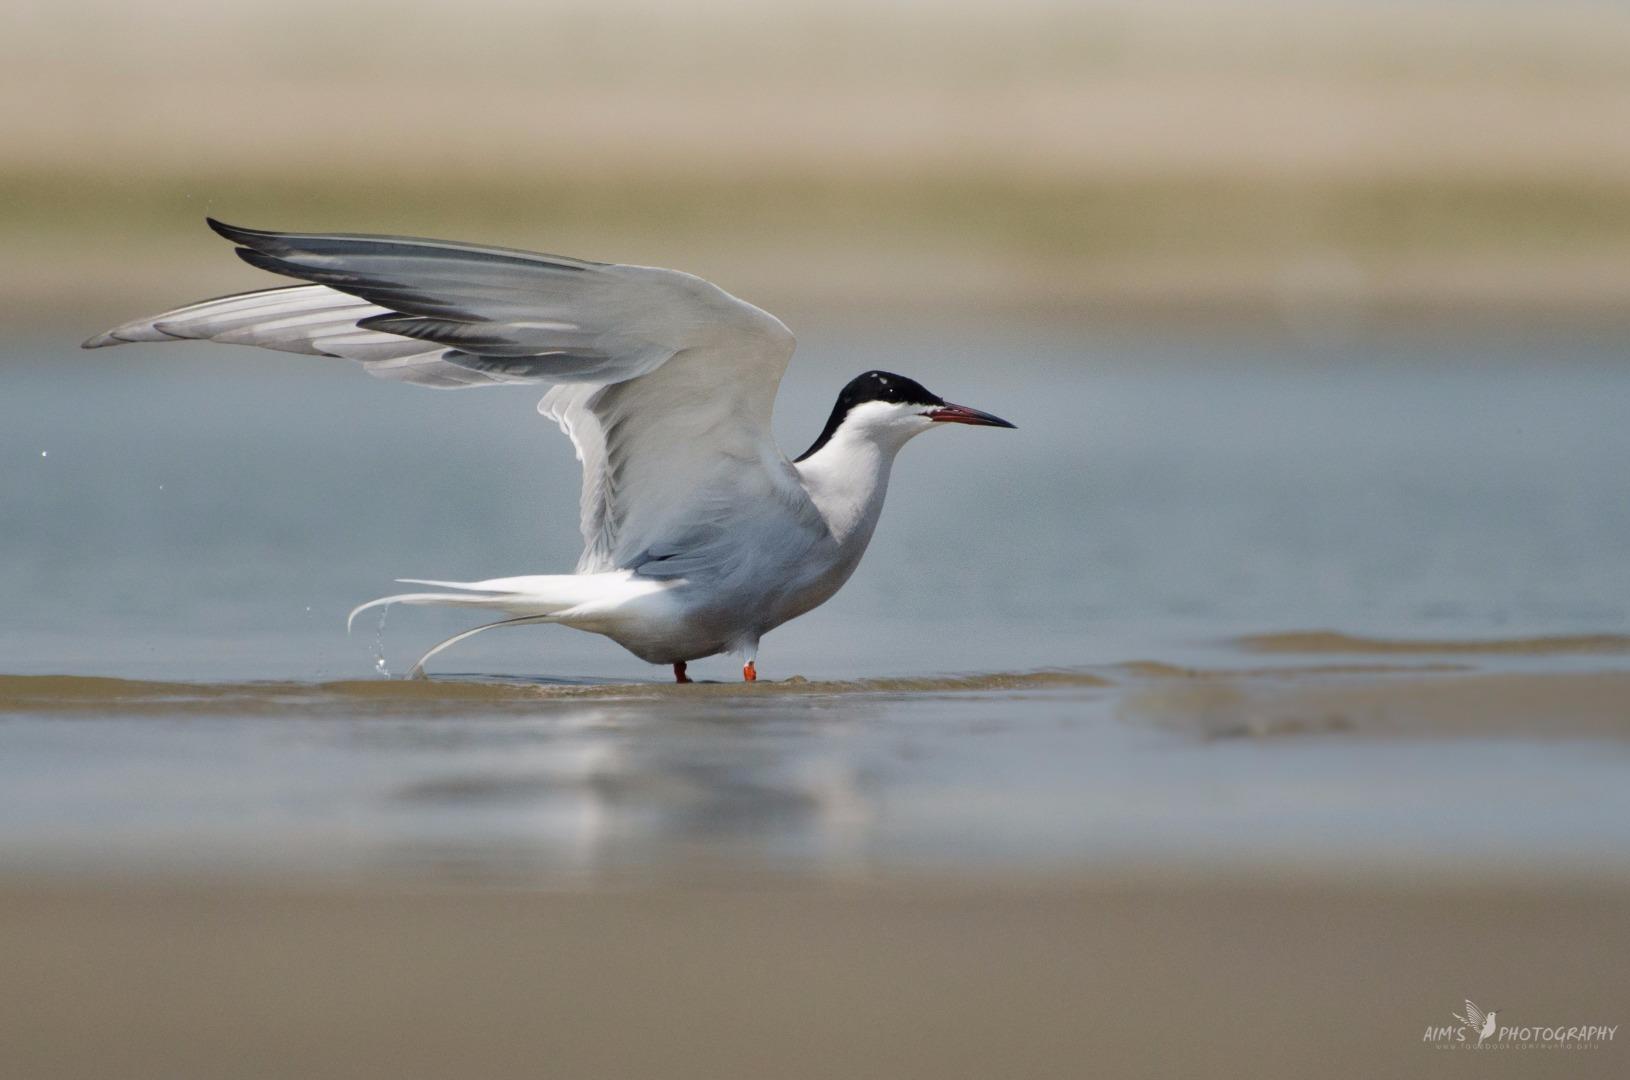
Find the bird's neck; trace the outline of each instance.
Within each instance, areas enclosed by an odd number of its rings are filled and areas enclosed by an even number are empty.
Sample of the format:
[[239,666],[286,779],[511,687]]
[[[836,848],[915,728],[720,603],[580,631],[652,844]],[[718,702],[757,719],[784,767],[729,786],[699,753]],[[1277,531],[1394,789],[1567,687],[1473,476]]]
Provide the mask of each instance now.
[[872,438],[863,433],[845,432],[841,430],[820,449],[795,465],[806,490],[840,546],[864,548],[874,530],[886,494],[891,468],[899,447]]

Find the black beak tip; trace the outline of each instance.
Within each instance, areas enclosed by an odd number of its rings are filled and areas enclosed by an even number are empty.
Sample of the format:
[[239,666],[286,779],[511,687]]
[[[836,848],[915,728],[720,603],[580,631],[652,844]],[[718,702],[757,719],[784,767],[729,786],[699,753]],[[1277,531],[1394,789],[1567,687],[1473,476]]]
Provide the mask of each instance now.
[[978,426],[986,426],[1011,429],[1016,429],[1016,425],[1006,420],[984,411],[965,406],[949,403],[945,403],[927,414],[936,422],[950,422]]

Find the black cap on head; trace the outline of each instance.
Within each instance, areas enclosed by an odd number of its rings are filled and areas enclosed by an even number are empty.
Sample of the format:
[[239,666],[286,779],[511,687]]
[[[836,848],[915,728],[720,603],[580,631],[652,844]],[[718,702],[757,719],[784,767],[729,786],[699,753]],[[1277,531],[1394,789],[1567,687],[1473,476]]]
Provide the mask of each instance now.
[[945,401],[914,380],[888,371],[872,370],[855,377],[842,390],[824,429],[812,446],[794,461],[802,461],[820,450],[832,437],[850,410],[856,406],[870,401],[915,405],[927,407],[944,405]]
[[944,400],[914,380],[891,372],[872,370],[855,377],[840,392],[838,403],[844,410],[868,401],[878,401],[929,406],[944,404]]

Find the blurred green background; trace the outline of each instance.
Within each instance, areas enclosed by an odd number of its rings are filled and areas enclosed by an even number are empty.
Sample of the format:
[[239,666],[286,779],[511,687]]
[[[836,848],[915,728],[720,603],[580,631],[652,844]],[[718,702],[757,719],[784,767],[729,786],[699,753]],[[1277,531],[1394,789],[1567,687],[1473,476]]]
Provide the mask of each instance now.
[[430,234],[690,269],[795,318],[802,311],[999,311],[1068,319],[1255,320],[1324,334],[1363,320],[1488,318],[1568,324],[1623,318],[1630,291],[1630,10],[1610,4],[1087,3],[581,3],[240,4],[185,0],[158,8],[101,2],[13,4],[0,45],[0,237],[5,253],[0,316],[84,327],[268,280],[231,260],[200,222],[206,212],[252,226]]

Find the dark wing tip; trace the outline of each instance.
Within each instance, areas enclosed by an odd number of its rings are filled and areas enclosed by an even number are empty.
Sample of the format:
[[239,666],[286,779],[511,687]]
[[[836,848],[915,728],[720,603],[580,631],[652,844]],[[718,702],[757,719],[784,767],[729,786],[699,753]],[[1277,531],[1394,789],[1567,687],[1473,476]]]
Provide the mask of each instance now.
[[239,258],[256,268],[284,275],[297,277],[301,276],[288,262],[275,256],[267,254],[249,247],[240,246],[234,250]]
[[212,217],[206,216],[206,223],[217,234],[235,243],[249,247],[266,247],[269,243],[284,239],[283,235],[272,231],[252,229],[226,223]]
[[205,220],[208,227],[213,231],[224,238],[238,242],[242,242],[242,238],[248,230],[225,223],[210,216],[206,216]]

